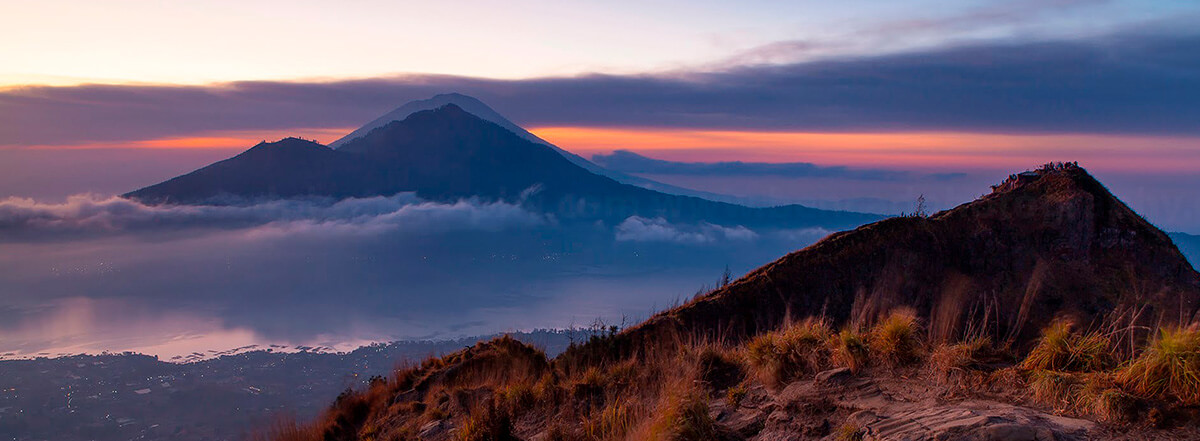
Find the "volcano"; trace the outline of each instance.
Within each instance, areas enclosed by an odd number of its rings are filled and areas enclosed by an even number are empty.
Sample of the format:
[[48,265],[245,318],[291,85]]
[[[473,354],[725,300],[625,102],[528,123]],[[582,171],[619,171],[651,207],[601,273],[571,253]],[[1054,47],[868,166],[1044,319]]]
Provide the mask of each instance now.
[[451,201],[469,198],[509,201],[565,219],[620,221],[631,216],[679,221],[751,226],[848,228],[882,218],[877,215],[815,209],[798,205],[754,208],[684,195],[666,193],[618,181],[585,160],[555,147],[493,113],[480,103],[470,106],[484,118],[452,102],[440,106],[416,111],[431,104],[426,101],[400,108],[334,143],[335,149],[295,137],[258,145],[234,157],[123,196],[152,204],[234,204],[285,198],[361,198],[411,192],[426,200]]

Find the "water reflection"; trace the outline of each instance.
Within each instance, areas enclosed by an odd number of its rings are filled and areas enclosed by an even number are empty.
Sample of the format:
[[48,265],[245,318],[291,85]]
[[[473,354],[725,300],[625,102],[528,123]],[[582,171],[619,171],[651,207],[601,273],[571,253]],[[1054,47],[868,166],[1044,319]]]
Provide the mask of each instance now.
[[[55,235],[35,224],[0,223],[0,325],[0,354],[15,356],[134,351],[171,359],[246,347],[323,347],[342,351],[372,341],[450,338],[533,328],[585,326],[600,318],[611,322],[632,321],[692,295],[705,284],[712,285],[727,265],[737,275],[821,238],[824,230],[758,231],[636,220],[619,225],[569,224],[512,211],[510,207],[426,206],[415,212],[407,200],[395,207],[346,210],[332,217],[327,210],[301,216],[278,212],[248,222],[244,211],[233,225],[219,227],[176,213],[137,214],[136,222],[121,221],[124,211],[97,218],[96,210],[62,210],[53,216],[89,216],[89,221],[67,229],[63,220],[48,216]],[[167,228],[156,223],[154,215],[178,224]],[[218,219],[232,219],[228,213],[217,213]]]

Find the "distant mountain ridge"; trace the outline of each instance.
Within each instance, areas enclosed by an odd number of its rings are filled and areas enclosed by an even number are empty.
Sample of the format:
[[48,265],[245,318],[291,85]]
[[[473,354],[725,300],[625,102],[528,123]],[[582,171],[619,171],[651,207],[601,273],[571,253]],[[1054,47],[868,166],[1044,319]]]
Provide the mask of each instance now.
[[418,111],[401,120],[375,127],[333,149],[310,141],[293,138],[258,145],[234,157],[123,196],[149,203],[192,204],[229,203],[233,201],[304,197],[348,198],[387,195],[411,191],[426,199],[448,201],[466,198],[518,201],[534,209],[551,212],[565,219],[596,219],[616,221],[632,216],[661,217],[672,221],[699,222],[753,226],[847,228],[882,218],[877,215],[819,210],[796,205],[766,208],[754,208],[679,195],[667,194],[619,182],[576,165],[552,146],[532,141],[511,130],[470,113],[453,103],[435,109]]
[[1169,233],[1169,235],[1179,249],[1195,268],[1200,269],[1200,236],[1184,233],[1177,232],[1173,233]]

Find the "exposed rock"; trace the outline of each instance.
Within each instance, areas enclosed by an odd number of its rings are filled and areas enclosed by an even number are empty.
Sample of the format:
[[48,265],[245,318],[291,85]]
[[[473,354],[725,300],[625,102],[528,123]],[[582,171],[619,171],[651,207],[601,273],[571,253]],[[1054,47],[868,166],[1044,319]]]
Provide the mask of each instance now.
[[814,377],[818,384],[827,384],[842,381],[851,378],[852,374],[850,368],[836,368],[820,372]]

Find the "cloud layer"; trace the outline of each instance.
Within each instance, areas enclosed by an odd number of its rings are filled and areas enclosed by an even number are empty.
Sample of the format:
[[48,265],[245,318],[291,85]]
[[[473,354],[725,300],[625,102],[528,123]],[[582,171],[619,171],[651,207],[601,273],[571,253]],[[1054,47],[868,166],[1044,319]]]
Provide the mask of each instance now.
[[25,198],[0,199],[0,241],[61,240],[99,236],[169,232],[190,229],[225,229],[256,228],[255,234],[275,234],[313,230],[336,231],[354,234],[370,234],[395,230],[431,233],[463,230],[480,231],[499,231],[511,228],[540,226],[552,220],[512,204],[465,200],[450,204],[422,201],[409,192],[393,196],[342,200],[335,202],[324,200],[277,200],[250,205],[200,206],[147,205],[123,198],[76,195],[61,203],[47,203]]
[[423,75],[336,82],[244,82],[204,86],[128,86],[106,85],[19,88],[0,92],[0,145],[50,145],[194,135],[219,130],[274,130],[301,127],[346,127],[358,125],[408,101],[454,90],[478,97],[518,123],[531,126],[564,125],[686,127],[721,129],[855,131],[906,130],[940,130],[1199,135],[1200,59],[1199,34],[1127,33],[1083,41],[1000,41],[894,55],[836,59],[781,65],[750,65],[715,71],[690,71],[659,75],[588,75],[575,77],[503,80]]
[[696,225],[685,225],[672,223],[662,218],[650,219],[638,216],[631,216],[618,225],[614,229],[616,240],[634,242],[663,242],[694,245],[711,243],[719,241],[746,241],[756,239],[760,236],[755,232],[743,226],[727,227],[704,222]]
[[[811,163],[765,163],[734,161],[728,162],[688,162],[670,161],[646,157],[627,150],[617,150],[609,154],[597,154],[592,156],[591,161],[608,169],[627,173],[661,175],[717,176],[757,177],[766,176],[795,177],[821,177],[879,181],[891,181],[916,178],[914,174],[906,171],[874,169],[854,169],[842,166],[822,166]],[[949,179],[962,177],[966,174],[943,173],[927,176],[936,179]]]

